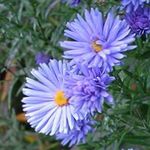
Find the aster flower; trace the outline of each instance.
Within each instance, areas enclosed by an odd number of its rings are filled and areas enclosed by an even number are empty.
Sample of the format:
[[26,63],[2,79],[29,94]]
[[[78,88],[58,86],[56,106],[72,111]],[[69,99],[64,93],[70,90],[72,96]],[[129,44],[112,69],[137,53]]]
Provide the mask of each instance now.
[[114,77],[110,77],[107,73],[97,67],[93,68],[88,68],[85,66],[81,66],[81,65],[77,67],[80,68],[80,72],[77,74],[73,74],[66,77],[66,84],[70,90],[70,103],[76,106],[76,112],[81,111],[85,116],[90,113],[91,114],[93,115],[95,111],[101,112],[102,110],[102,106],[104,102],[104,101],[110,104],[113,104],[113,100],[112,96],[108,93],[108,89],[107,89],[109,85],[114,79]]
[[149,4],[150,2],[150,0],[122,0],[122,4],[123,8],[125,8],[128,13],[133,11],[134,10],[135,12],[140,5],[141,7],[145,5],[143,4],[147,4],[145,3]]
[[23,105],[23,109],[26,113],[27,121],[30,123],[31,127],[35,128],[35,131],[46,134],[54,135],[54,134],[59,132],[63,133],[67,133],[68,131],[73,129],[76,121],[82,119],[82,114],[79,112],[74,113],[74,106],[69,102],[69,98],[65,89],[64,78],[64,77],[69,69],[69,65],[65,62],[53,60],[50,60],[49,64],[40,64],[40,66],[37,70],[33,69],[31,72],[35,79],[27,78],[26,80],[25,88],[23,88],[23,93],[28,97],[24,97],[22,101],[24,103]]
[[62,0],[62,2],[67,2],[70,6],[75,7],[79,5],[77,4],[79,4],[81,0]]
[[49,63],[50,59],[50,56],[42,52],[38,52],[35,57],[36,64],[45,63]]
[[122,54],[122,52],[135,48],[135,46],[129,46],[129,44],[135,40],[133,34],[130,34],[130,30],[128,25],[125,20],[121,20],[117,17],[114,17],[113,13],[109,12],[106,18],[106,20],[103,19],[101,12],[98,11],[98,9],[94,9],[92,8],[90,12],[86,10],[85,11],[85,19],[84,19],[78,14],[76,19],[72,22],[68,23],[66,25],[68,29],[65,30],[65,36],[66,36],[72,39],[71,41],[65,41],[60,43],[61,46],[65,49],[64,52],[64,58],[68,59],[72,59],[71,64],[77,63],[86,64],[87,64],[89,68],[92,67],[103,67],[107,69],[107,72],[111,70],[113,66],[121,64],[120,63],[120,59],[122,59],[125,55]]
[[62,133],[56,135],[56,139],[61,140],[61,144],[64,145],[69,144],[69,148],[70,147],[74,145],[77,145],[81,143],[85,143],[86,141],[86,137],[88,133],[94,131],[92,127],[93,126],[95,122],[88,119],[85,119],[81,121],[77,121],[76,126],[73,130],[69,131],[70,132],[66,134]]
[[133,11],[129,13],[126,13],[125,17],[132,30],[132,32],[136,33],[138,35],[146,34],[150,33],[150,8],[148,7],[138,7],[136,11]]

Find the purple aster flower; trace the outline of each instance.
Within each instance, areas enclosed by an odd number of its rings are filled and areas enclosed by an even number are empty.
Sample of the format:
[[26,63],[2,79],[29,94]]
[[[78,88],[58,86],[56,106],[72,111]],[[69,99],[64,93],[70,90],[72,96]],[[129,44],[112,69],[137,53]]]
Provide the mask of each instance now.
[[36,64],[40,65],[38,64],[43,63],[44,63],[48,64],[50,60],[50,56],[42,52],[38,52],[35,57]]
[[72,130],[68,132],[70,133],[65,134],[61,133],[56,135],[56,137],[57,139],[62,141],[61,144],[64,145],[69,144],[69,148],[70,147],[74,145],[77,145],[81,143],[85,143],[86,141],[86,137],[88,133],[93,131],[93,130],[92,126],[94,125],[94,121],[88,120],[90,119],[84,119],[86,120],[78,121],[77,120],[76,127]]
[[79,5],[77,4],[79,4],[81,0],[62,0],[62,2],[67,2],[70,6],[75,7]]
[[125,8],[127,12],[132,12],[134,10],[135,11],[140,5],[141,7],[144,6],[145,3],[149,4],[150,2],[150,0],[122,0],[122,4],[123,8]]
[[114,77],[110,77],[107,73],[97,67],[93,68],[89,68],[85,66],[79,66],[80,70],[81,71],[77,74],[73,74],[68,76],[66,76],[66,84],[68,85],[68,89],[70,89],[70,103],[76,106],[76,112],[81,111],[85,116],[90,113],[93,115],[95,111],[101,112],[102,110],[102,106],[104,102],[104,101],[108,103],[113,104],[113,100],[112,96],[108,93],[108,89],[107,89],[109,85],[114,79]]
[[138,7],[136,11],[133,11],[129,13],[128,14],[127,12],[125,17],[132,30],[132,32],[137,33],[135,34],[140,35],[150,33],[150,8],[148,7]]
[[69,59],[73,59],[71,62],[72,64],[75,63],[87,64],[89,68],[92,67],[102,67],[107,68],[107,72],[111,70],[113,66],[121,64],[120,63],[120,58],[121,60],[124,56],[122,52],[135,48],[135,46],[129,46],[129,44],[135,40],[134,38],[134,34],[130,34],[130,30],[128,25],[125,20],[120,20],[119,17],[114,17],[112,12],[109,12],[106,18],[106,20],[103,19],[101,12],[98,11],[98,9],[94,9],[92,8],[90,12],[86,10],[85,11],[85,19],[84,19],[78,14],[76,19],[73,22],[67,23],[67,28],[69,28],[65,30],[65,36],[66,36],[72,39],[73,40],[61,42],[61,46],[65,49],[64,52],[64,58]]
[[79,112],[74,112],[74,106],[70,103],[66,90],[65,91],[64,77],[69,69],[69,67],[67,63],[62,61],[50,60],[49,64],[44,64],[46,63],[40,64],[38,70],[33,69],[31,72],[35,79],[27,78],[26,81],[25,88],[23,88],[23,93],[28,97],[24,97],[22,101],[24,103],[23,105],[23,109],[26,113],[27,121],[30,123],[31,127],[35,128],[35,131],[46,134],[54,135],[54,134],[59,132],[62,133],[66,133],[74,128],[76,121],[82,119],[82,114]]

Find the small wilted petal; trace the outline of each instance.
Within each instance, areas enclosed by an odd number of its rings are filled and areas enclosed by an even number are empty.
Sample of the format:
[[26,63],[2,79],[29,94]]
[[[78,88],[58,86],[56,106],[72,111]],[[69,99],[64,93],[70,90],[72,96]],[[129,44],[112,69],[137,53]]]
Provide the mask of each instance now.
[[71,7],[75,7],[79,5],[77,4],[79,4],[81,0],[62,0],[62,2],[67,2]]
[[75,7],[76,6],[80,3],[81,0],[72,0],[71,6]]

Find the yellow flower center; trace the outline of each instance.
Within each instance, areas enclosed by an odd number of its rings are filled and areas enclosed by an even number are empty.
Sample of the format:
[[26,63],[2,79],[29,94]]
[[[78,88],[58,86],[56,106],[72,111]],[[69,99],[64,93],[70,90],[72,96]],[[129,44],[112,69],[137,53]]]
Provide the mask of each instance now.
[[102,50],[102,46],[98,44],[95,43],[97,42],[93,42],[92,44],[92,48],[93,48],[95,52],[100,52]]
[[56,92],[55,97],[55,101],[57,105],[62,106],[68,104],[68,101],[66,97],[65,96],[63,91],[60,90]]

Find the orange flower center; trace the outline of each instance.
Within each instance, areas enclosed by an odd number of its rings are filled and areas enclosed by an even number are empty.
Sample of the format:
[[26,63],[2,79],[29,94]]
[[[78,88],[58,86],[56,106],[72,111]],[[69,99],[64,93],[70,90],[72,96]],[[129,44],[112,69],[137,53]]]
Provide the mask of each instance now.
[[100,52],[102,50],[102,46],[98,44],[95,43],[97,42],[93,42],[92,44],[92,48],[93,48],[95,52]]
[[68,104],[68,101],[66,97],[65,96],[63,91],[60,90],[56,92],[55,97],[55,101],[57,105],[62,106]]

